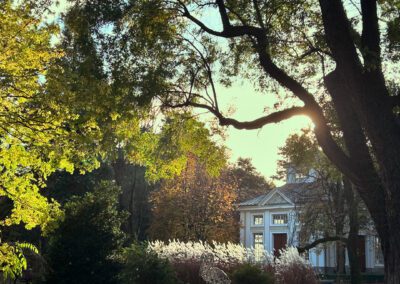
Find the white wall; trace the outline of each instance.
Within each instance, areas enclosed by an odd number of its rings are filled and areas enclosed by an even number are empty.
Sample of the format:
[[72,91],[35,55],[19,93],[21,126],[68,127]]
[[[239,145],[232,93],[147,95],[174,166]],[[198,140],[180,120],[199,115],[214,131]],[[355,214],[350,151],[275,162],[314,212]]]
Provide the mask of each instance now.
[[309,251],[309,260],[312,266],[315,267],[321,267],[319,268],[325,267],[325,250],[320,248],[314,248],[310,250]]
[[[289,233],[288,225],[271,225],[272,220],[271,219],[271,214],[282,213],[289,214],[291,209],[274,208],[270,210],[266,209],[260,210],[248,210],[240,212],[240,220],[241,224],[240,233],[240,240],[242,244],[246,247],[252,247],[254,242],[253,237],[253,233],[263,233],[264,239],[264,246],[265,250],[272,252],[273,246],[272,233]],[[263,215],[263,220],[264,222],[262,226],[253,226],[253,215]]]
[[[288,239],[290,238],[288,225],[272,225],[272,214],[283,213],[289,214],[294,208],[274,208],[268,208],[240,211],[240,221],[241,225],[240,230],[240,243],[246,247],[253,247],[254,242],[253,237],[253,233],[263,233],[264,241],[264,249],[270,252],[273,250],[273,242],[272,233],[288,233]],[[336,247],[334,242],[328,245],[319,249],[313,249],[309,251],[309,259],[311,264],[315,267],[336,267]],[[383,265],[375,265],[375,255],[374,244],[375,236],[367,235],[365,239],[366,241],[365,248],[366,264],[366,268],[381,268]],[[253,215],[263,215],[263,220],[264,222],[262,226],[253,226]],[[348,257],[346,252],[346,265],[348,265]],[[300,228],[296,228],[296,233],[297,235]],[[297,245],[296,241],[293,245]]]

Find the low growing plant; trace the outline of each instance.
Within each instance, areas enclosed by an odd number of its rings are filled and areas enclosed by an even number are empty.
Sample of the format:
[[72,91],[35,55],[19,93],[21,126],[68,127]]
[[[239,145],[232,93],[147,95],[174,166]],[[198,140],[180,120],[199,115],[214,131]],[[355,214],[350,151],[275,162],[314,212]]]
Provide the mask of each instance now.
[[123,284],[175,284],[179,283],[174,271],[171,266],[168,260],[160,258],[154,252],[147,250],[144,245],[134,244],[128,248],[124,249],[122,255],[123,268],[120,274],[120,279]]
[[272,284],[274,283],[274,279],[272,273],[269,273],[263,270],[260,266],[252,264],[247,263],[239,266],[231,273],[230,277],[232,281],[233,284]]
[[179,280],[184,283],[197,284],[203,284],[207,283],[200,277],[200,265],[201,265],[200,261],[199,261],[195,259],[185,259],[187,260],[180,261],[176,261],[172,263],[171,264]]
[[311,266],[309,262],[299,255],[298,250],[292,246],[281,251],[281,255],[275,262],[275,278],[277,284],[284,284],[288,283],[295,284],[301,284],[305,283],[310,284],[314,284],[318,283],[317,277],[315,272]]

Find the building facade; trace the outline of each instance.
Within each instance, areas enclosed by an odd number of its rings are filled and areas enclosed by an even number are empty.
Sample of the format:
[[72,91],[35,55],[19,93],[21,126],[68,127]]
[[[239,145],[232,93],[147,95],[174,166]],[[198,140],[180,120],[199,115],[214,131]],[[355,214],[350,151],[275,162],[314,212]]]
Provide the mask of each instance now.
[[[299,196],[303,197],[309,193],[314,191],[316,184],[313,179],[297,179],[292,176],[288,176],[286,185],[276,188],[265,194],[243,202],[239,204],[238,209],[240,213],[240,241],[246,247],[252,247],[256,251],[265,250],[279,257],[279,250],[288,246],[298,246],[301,226],[298,221],[297,214],[299,211]],[[383,271],[383,258],[380,247],[379,240],[373,233],[360,230],[359,236],[360,264],[362,272],[379,272]],[[305,256],[316,269],[322,272],[334,272],[336,269],[336,242],[330,242],[316,247],[310,250]],[[348,260],[346,255],[346,263],[348,266]]]

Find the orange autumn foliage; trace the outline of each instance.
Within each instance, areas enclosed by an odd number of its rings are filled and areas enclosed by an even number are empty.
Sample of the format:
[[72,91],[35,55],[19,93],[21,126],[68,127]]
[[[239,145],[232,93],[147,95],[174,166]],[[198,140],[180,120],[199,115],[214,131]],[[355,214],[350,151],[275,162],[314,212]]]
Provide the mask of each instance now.
[[233,177],[226,171],[222,171],[219,177],[211,177],[206,171],[205,167],[198,160],[195,156],[190,156],[185,169],[180,175],[170,180],[163,181],[159,189],[152,193],[151,197],[153,217],[149,230],[149,234],[152,239],[157,239],[166,241],[170,239],[179,239],[183,241],[194,240],[210,241],[214,240],[219,242],[238,241],[238,224],[235,218],[234,203],[237,197],[237,186]]

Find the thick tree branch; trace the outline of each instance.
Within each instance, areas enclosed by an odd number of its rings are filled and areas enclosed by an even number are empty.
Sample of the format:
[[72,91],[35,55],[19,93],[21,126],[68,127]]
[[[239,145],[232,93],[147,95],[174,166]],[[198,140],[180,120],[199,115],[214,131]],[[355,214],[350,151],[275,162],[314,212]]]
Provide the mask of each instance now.
[[261,42],[257,48],[258,50],[259,58],[261,65],[266,73],[284,87],[288,89],[296,96],[308,106],[312,108],[318,109],[319,107],[311,94],[297,81],[290,76],[275,64],[270,56],[266,50],[267,44]]
[[361,9],[362,13],[363,27],[361,39],[363,50],[364,61],[365,61],[369,68],[378,69],[380,68],[380,42],[379,25],[377,13],[377,5],[376,0],[361,0]]
[[239,121],[235,119],[230,118],[226,118],[222,116],[218,117],[220,122],[220,125],[225,126],[230,125],[238,129],[245,129],[249,130],[254,129],[258,129],[268,124],[281,122],[282,121],[298,115],[307,115],[307,108],[303,107],[294,107],[280,111],[277,111],[268,115],[259,118],[251,121]]
[[358,57],[353,37],[351,32],[352,28],[348,19],[341,0],[319,0],[321,9],[323,22],[326,36],[326,40],[329,47],[338,66],[344,66],[350,70],[360,70],[361,66],[361,63]]
[[216,0],[216,4],[218,5],[219,11],[221,18],[222,23],[224,30],[228,30],[231,26],[228,15],[227,16],[227,11],[223,0]]
[[308,115],[313,121],[315,125],[315,132],[317,139],[326,155],[337,165],[340,170],[350,175],[355,179],[356,177],[355,172],[355,168],[352,161],[349,158],[339,146],[332,137],[331,132],[325,117],[321,108],[310,93],[297,81],[291,77],[274,63],[267,52],[264,49],[266,45],[261,42],[261,45],[258,50],[261,66],[264,68],[265,72],[282,85],[290,90],[296,96],[303,101],[305,105],[309,110]]
[[251,121],[239,121],[235,119],[226,117],[220,112],[216,109],[211,106],[204,104],[188,101],[180,104],[172,105],[165,102],[164,106],[172,108],[193,107],[205,109],[212,113],[218,119],[221,126],[232,126],[238,129],[252,130],[261,128],[268,124],[281,122],[282,121],[298,115],[307,115],[308,111],[306,107],[294,107],[280,111],[278,111]]
[[223,1],[217,1],[220,11],[223,9],[225,15],[221,14],[221,18],[223,22],[223,27],[224,27],[222,31],[217,31],[209,27],[192,15],[186,5],[179,1],[179,2],[183,9],[183,16],[189,19],[204,31],[212,35],[227,38],[239,37],[242,36],[249,35],[257,37],[262,36],[264,33],[262,29],[257,27],[249,26],[245,25],[239,26],[232,26],[227,18],[225,4],[224,6]]
[[[230,23],[226,13],[226,8],[222,0],[216,0],[220,11],[224,29],[220,32],[214,30],[208,27],[202,22],[190,14],[190,13],[186,6],[181,3],[184,10],[183,15],[192,21],[207,33],[217,36],[230,38],[248,35],[249,36],[254,36],[257,40],[257,44],[256,48],[260,58],[260,62],[266,73],[283,86],[287,88],[308,106],[314,109],[318,109],[319,107],[312,95],[298,82],[288,75],[274,63],[268,53],[268,41],[264,30],[260,28],[246,25],[238,26],[232,26]],[[322,111],[318,114],[321,115]]]
[[[344,140],[349,156],[356,165],[356,176],[349,176],[347,172],[344,172],[351,180],[353,184],[357,185],[361,196],[366,203],[370,210],[378,211],[380,207],[376,205],[384,202],[384,197],[380,187],[380,179],[376,172],[376,170],[367,145],[367,140],[360,122],[351,104],[348,102],[346,93],[350,92],[345,85],[339,84],[344,80],[339,72],[336,70],[329,74],[324,78],[326,87],[331,95],[338,117]],[[381,222],[384,220],[378,220]]]
[[303,247],[297,247],[297,249],[299,253],[303,253],[315,247],[320,244],[335,241],[341,241],[345,243],[347,243],[348,239],[343,237],[337,236],[333,236],[335,237],[326,237],[319,239],[318,239],[311,243]]

